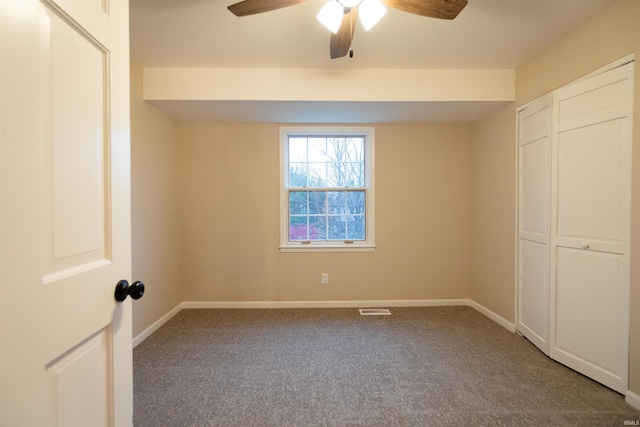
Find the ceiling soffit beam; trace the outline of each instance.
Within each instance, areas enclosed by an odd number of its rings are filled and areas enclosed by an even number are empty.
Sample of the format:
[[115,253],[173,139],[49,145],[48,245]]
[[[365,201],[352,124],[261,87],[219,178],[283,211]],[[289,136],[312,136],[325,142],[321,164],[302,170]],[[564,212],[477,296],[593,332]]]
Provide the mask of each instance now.
[[515,70],[509,69],[300,69],[250,68],[144,68],[143,87],[143,99],[151,101],[155,100],[246,101],[353,101],[418,102],[513,101],[515,97]]

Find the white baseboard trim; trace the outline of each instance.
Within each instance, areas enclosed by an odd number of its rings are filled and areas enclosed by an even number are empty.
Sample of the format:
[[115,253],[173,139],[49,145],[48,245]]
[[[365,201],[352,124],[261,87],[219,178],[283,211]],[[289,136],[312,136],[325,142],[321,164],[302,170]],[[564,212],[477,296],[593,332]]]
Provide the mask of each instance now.
[[640,395],[637,394],[628,390],[627,391],[625,395],[625,402],[627,403],[636,409],[640,410]]
[[199,301],[184,302],[182,308],[187,309],[261,309],[284,308],[368,308],[373,307],[377,308],[400,307],[454,306],[462,306],[469,305],[469,300],[463,299],[453,299],[445,300],[435,299],[433,300],[358,300],[336,301],[249,301],[245,302],[233,301],[213,301],[209,302]]
[[184,303],[180,303],[166,314],[159,319],[135,337],[134,336],[132,347],[134,348],[147,338],[152,334],[173,317],[184,308]]
[[487,317],[505,328],[511,332],[516,333],[517,329],[515,324],[507,320],[490,310],[476,302],[472,300],[468,300],[469,302],[469,306],[473,308]]
[[266,309],[289,308],[379,308],[402,307],[425,307],[448,306],[469,306],[512,332],[516,332],[515,325],[483,306],[470,299],[423,299],[419,300],[359,300],[337,301],[249,301],[245,302],[239,301],[186,301],[179,304],[133,339],[133,349],[183,309]]

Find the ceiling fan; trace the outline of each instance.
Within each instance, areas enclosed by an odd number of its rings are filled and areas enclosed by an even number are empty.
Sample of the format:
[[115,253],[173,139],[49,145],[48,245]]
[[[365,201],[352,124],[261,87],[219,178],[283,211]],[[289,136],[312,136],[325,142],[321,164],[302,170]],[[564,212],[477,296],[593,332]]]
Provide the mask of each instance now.
[[[319,12],[317,17],[320,22],[332,31],[330,42],[330,55],[332,59],[343,57],[349,52],[355,29],[355,25],[358,15],[366,30],[372,27],[386,12],[386,6],[410,13],[428,17],[453,20],[467,4],[469,0],[330,0]],[[307,0],[244,0],[229,6],[228,9],[237,16],[244,16],[262,13],[302,3]]]

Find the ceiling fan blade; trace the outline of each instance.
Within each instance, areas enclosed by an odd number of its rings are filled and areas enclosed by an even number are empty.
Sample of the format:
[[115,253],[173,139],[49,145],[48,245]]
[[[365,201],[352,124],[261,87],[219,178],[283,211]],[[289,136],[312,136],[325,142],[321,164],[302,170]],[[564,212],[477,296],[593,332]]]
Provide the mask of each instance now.
[[358,14],[358,8],[352,8],[342,16],[343,18],[339,29],[336,34],[331,33],[330,46],[330,54],[332,60],[340,57],[346,56],[349,51],[355,30]]
[[414,14],[435,18],[453,20],[467,4],[469,0],[382,0],[383,3],[390,7]]
[[298,4],[307,0],[245,0],[228,6],[228,10],[237,16],[244,16],[256,14],[270,11]]

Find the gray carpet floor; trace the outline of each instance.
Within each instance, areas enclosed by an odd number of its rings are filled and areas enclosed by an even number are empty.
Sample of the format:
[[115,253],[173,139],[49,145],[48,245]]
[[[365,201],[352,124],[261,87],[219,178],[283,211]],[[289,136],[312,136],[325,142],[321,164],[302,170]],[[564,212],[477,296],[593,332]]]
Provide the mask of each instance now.
[[508,331],[469,307],[429,307],[425,308],[392,308],[392,316],[360,316],[356,309],[187,310],[183,310],[134,349],[134,426],[139,427],[236,426],[609,426],[637,425],[640,412],[624,402],[623,396],[551,360],[521,336]]

